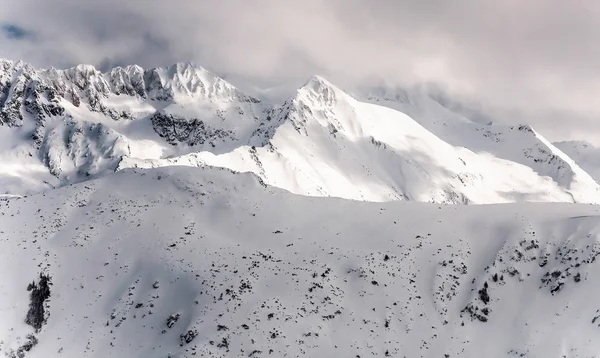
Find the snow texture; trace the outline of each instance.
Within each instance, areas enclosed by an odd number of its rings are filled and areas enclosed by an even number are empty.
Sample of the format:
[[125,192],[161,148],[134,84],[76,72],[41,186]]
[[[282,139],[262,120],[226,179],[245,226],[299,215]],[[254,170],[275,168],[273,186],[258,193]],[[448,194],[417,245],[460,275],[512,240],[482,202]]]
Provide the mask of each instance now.
[[8,198],[0,201],[0,317],[0,351],[9,357],[282,357],[286,356],[327,357],[591,357],[600,350],[597,338],[600,327],[600,292],[594,278],[600,274],[597,258],[600,253],[598,207],[589,205],[531,203],[473,206],[407,202],[378,203],[300,196],[269,186],[254,174],[241,174],[218,168],[173,167],[152,169],[128,169],[100,178],[22,198]]

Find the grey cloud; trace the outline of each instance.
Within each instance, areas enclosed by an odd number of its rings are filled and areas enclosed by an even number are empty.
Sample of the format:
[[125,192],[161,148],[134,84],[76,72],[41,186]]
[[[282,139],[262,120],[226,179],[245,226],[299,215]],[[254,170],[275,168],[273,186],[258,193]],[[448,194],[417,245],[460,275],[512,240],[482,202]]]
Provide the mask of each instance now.
[[229,78],[266,86],[285,84],[294,87],[313,74],[320,74],[344,86],[367,84],[406,85],[417,82],[439,82],[458,96],[481,102],[496,109],[509,121],[528,121],[553,138],[565,137],[567,128],[573,133],[585,133],[590,140],[594,132],[583,129],[587,126],[600,130],[596,120],[595,94],[600,92],[600,21],[600,3],[551,0],[456,0],[404,0],[295,0],[283,1],[261,0],[133,0],[127,1],[101,0],[0,0],[0,23],[8,23],[36,34],[37,44],[0,38],[0,57],[21,58],[40,66],[63,66],[78,63],[91,63],[104,69],[114,65],[137,63],[146,67],[185,61],[193,61]]

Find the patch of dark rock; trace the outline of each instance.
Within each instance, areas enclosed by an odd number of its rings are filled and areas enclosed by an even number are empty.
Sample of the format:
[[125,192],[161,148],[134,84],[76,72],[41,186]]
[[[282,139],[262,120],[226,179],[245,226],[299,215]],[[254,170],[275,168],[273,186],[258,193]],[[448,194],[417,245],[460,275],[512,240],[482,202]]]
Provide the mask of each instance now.
[[191,146],[201,144],[208,143],[214,147],[214,142],[217,141],[235,140],[235,135],[233,131],[210,127],[202,120],[195,118],[190,119],[160,112],[156,112],[150,119],[154,129],[157,134],[162,137],[171,145],[176,145],[179,143],[185,143]]
[[219,348],[226,349],[228,352],[229,350],[229,343],[227,339],[228,338],[223,337],[221,342],[217,344],[218,349]]
[[[463,310],[462,312],[466,312],[470,315],[472,319],[476,319],[480,321],[481,322],[487,322],[488,318],[484,315],[480,313],[479,314],[479,309],[471,304],[468,304]],[[489,309],[487,312],[489,315]]]
[[180,335],[180,346],[183,346],[184,344],[188,344],[194,340],[194,339],[198,334],[197,330],[189,330],[185,333]]
[[490,300],[490,297],[488,293],[488,285],[486,281],[484,284],[484,287],[478,291],[479,297],[481,301],[485,304],[488,304]]
[[180,314],[174,314],[176,315],[171,315],[168,317],[166,322],[167,326],[169,329],[173,327],[173,326],[178,320],[180,318]]
[[552,288],[550,292],[553,294],[560,291],[562,288],[564,284],[563,282],[559,282],[556,286]]
[[521,273],[515,268],[513,267],[510,268],[508,268],[506,272],[510,275],[509,276],[513,277]]
[[27,352],[31,351],[32,348],[37,345],[39,341],[38,340],[33,334],[30,334],[26,336],[27,341],[22,345],[18,348],[16,352],[12,352],[7,355],[7,357],[12,358],[24,358]]
[[34,281],[28,285],[27,290],[30,291],[30,300],[29,309],[26,316],[25,322],[34,328],[37,333],[46,322],[47,318],[44,302],[50,297],[50,290],[51,280],[50,275],[40,274],[38,284]]

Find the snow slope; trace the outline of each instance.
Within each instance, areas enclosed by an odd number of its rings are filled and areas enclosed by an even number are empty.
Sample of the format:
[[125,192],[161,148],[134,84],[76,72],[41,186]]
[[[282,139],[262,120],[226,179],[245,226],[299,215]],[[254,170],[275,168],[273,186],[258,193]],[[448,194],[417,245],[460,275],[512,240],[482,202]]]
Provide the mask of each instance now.
[[[513,204],[478,206],[440,206],[436,204],[402,202],[372,203],[299,196],[266,185],[253,174],[235,174],[224,169],[171,167],[148,170],[127,170],[86,182],[19,199],[0,200],[0,272],[0,353],[21,352],[27,357],[274,357],[295,356],[385,357],[591,357],[600,350],[598,339],[600,291],[595,283],[600,271],[596,258],[600,253],[598,207],[589,205],[545,204]],[[38,277],[48,275],[50,286]],[[23,323],[26,317],[39,329]]]
[[592,186],[594,179],[572,159],[528,125],[504,125],[496,122],[479,110],[471,110],[454,101],[440,91],[431,91],[424,88],[384,90],[360,93],[356,95],[368,102],[383,105],[398,110],[411,116],[425,128],[443,140],[455,146],[461,146],[478,153],[487,153],[499,158],[527,166],[540,176],[553,178],[560,185],[568,188],[575,187],[580,188]]
[[444,203],[495,203],[528,201],[600,203],[600,186],[572,160],[527,125],[511,127],[471,120],[460,110],[437,98],[409,92],[373,93],[353,97],[317,75],[283,103],[267,103],[248,95],[198,65],[178,64],[164,68],[143,69],[138,66],[118,67],[103,74],[87,64],[64,70],[39,70],[25,63],[0,60],[0,136],[7,139],[0,144],[0,187],[2,194],[27,194],[86,180],[105,173],[132,167],[145,168],[178,165],[200,166],[209,165],[256,173],[267,183],[302,195],[329,196],[368,201],[405,200]]
[[[265,138],[255,146],[242,146],[230,152],[216,155],[209,152],[192,153],[182,157],[156,160],[138,160],[126,157],[119,167],[155,167],[173,164],[184,165],[210,165],[257,173],[266,182],[298,194],[318,196],[331,196],[370,201],[407,200],[446,203],[488,203],[529,201],[598,202],[598,184],[569,158],[528,127],[483,126],[450,116],[430,103],[416,104],[413,108],[424,108],[431,112],[414,115],[418,122],[404,113],[386,106],[358,101],[320,77],[314,77],[274,115],[266,129],[257,132]],[[441,128],[451,128],[444,132],[422,123],[431,118],[438,118]],[[460,136],[460,140],[451,140],[449,133]],[[487,134],[491,130],[498,131],[492,139]]]
[[562,142],[558,142],[552,143],[558,148],[568,155],[576,162],[598,182],[600,179],[600,149],[592,144],[584,141],[564,141]]

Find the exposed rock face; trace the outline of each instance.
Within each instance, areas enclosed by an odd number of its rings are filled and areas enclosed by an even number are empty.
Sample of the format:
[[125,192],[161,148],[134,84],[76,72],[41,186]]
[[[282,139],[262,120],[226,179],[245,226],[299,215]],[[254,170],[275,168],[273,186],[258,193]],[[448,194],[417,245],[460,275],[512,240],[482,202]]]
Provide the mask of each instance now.
[[180,143],[184,143],[191,146],[208,143],[215,148],[215,142],[223,142],[236,140],[234,131],[217,128],[212,128],[203,121],[199,119],[195,118],[190,119],[174,115],[157,112],[151,118],[152,124],[155,131],[169,143],[172,145],[176,145]]
[[39,149],[39,154],[52,175],[59,178],[70,173],[85,177],[101,173],[106,170],[112,171],[116,168],[121,157],[131,154],[127,139],[102,123],[78,122],[67,116],[62,122],[57,124],[54,128],[46,133]]
[[118,67],[111,70],[108,75],[112,92],[117,95],[124,94],[130,96],[138,96],[142,98],[147,98],[145,83],[145,77],[144,70],[138,66],[129,66],[125,68]]
[[[128,124],[116,124],[136,119],[149,120],[157,134],[173,146],[183,144],[191,146],[198,145],[209,150],[220,144],[239,141],[239,137],[235,130],[242,130],[242,136],[249,136],[248,131],[236,123],[228,124],[238,117],[248,126],[252,127],[263,117],[262,106],[259,100],[243,94],[232,85],[204,69],[193,64],[176,64],[171,67],[144,69],[139,66],[116,67],[104,74],[90,65],[80,65],[65,70],[49,69],[37,69],[21,61],[0,60],[0,126],[10,127],[15,134],[28,140],[23,151],[33,158],[36,152],[39,160],[58,181],[55,185],[79,181],[106,170],[115,170],[122,157],[131,154],[128,138],[119,131]],[[202,106],[195,115],[171,113],[163,109],[167,107],[187,108],[191,104]]]
[[27,313],[25,321],[26,323],[34,328],[36,332],[40,331],[42,327],[46,322],[48,317],[48,313],[45,306],[47,301],[50,297],[50,277],[40,273],[39,283],[34,282],[30,283],[27,289],[30,293],[30,307]]

